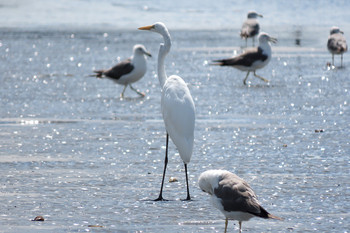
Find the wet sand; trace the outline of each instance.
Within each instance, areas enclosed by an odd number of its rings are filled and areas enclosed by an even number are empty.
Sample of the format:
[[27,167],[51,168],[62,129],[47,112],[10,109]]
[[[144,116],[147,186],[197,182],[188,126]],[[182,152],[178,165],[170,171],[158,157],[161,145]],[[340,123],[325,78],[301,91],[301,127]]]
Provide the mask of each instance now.
[[[234,69],[208,66],[211,60],[230,56],[241,51],[240,45],[245,44],[230,31],[172,31],[174,46],[166,61],[167,74],[179,74],[188,84],[196,105],[196,121],[194,153],[189,165],[191,202],[179,201],[186,196],[183,164],[174,146],[170,143],[170,159],[166,179],[176,177],[179,182],[165,183],[164,196],[169,202],[155,203],[147,200],[157,197],[160,186],[165,148],[165,133],[160,111],[160,90],[156,74],[157,53],[161,39],[156,35],[133,31],[92,32],[2,30],[0,48],[2,79],[0,90],[0,122],[1,232],[188,232],[223,232],[224,220],[222,214],[209,204],[209,197],[198,188],[197,181],[199,174],[208,169],[224,169],[234,172],[249,182],[265,208],[285,221],[270,221],[255,219],[243,224],[243,229],[250,232],[343,232],[350,228],[349,175],[349,91],[348,58],[345,54],[344,68],[327,69],[326,64],[331,58],[321,37],[323,29],[303,39],[297,47],[287,32],[283,34],[276,29],[271,35],[279,34],[279,43],[273,46],[273,57],[269,65],[257,73],[271,81],[267,84],[251,76],[247,87],[242,82],[246,74]],[[154,56],[149,61],[146,76],[133,86],[146,93],[146,98],[138,98],[130,89],[125,94],[129,98],[119,99],[122,88],[112,82],[88,77],[93,68],[106,68],[131,55],[132,46],[141,41]],[[237,230],[237,222],[229,222],[229,231]],[[30,221],[39,215],[46,219],[42,222]]]

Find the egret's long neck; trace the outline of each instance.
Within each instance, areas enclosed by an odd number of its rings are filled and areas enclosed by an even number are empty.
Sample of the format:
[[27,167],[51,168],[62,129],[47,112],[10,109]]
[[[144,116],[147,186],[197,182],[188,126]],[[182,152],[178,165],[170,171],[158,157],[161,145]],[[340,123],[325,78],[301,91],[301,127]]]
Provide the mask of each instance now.
[[161,88],[163,88],[164,85],[167,78],[165,70],[165,65],[164,63],[166,55],[169,53],[171,46],[171,39],[169,33],[165,33],[167,34],[163,35],[164,41],[164,45],[163,42],[160,46],[158,57],[158,76]]

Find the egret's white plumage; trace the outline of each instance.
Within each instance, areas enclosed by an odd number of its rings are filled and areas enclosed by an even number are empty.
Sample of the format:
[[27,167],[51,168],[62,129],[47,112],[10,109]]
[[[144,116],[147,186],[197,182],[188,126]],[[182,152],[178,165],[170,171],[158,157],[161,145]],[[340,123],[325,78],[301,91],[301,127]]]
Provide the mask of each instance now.
[[151,55],[142,44],[136,44],[133,48],[133,56],[119,63],[113,67],[107,70],[99,70],[93,71],[97,74],[93,75],[99,78],[105,77],[110,79],[117,83],[117,84],[124,85],[124,88],[120,96],[123,98],[126,87],[129,85],[131,89],[141,96],[144,96],[144,94],[136,90],[131,84],[138,81],[143,77],[146,72],[147,68],[146,59],[145,55],[152,57]]
[[343,58],[343,53],[345,53],[347,51],[348,47],[346,41],[346,40],[343,34],[345,34],[338,28],[340,27],[332,27],[330,31],[330,35],[328,39],[327,46],[327,47],[329,51],[332,55],[332,65],[334,65],[334,55],[341,55],[341,66],[342,68]]
[[241,31],[240,34],[241,38],[244,38],[246,42],[246,47],[247,45],[247,40],[248,38],[252,38],[253,44],[254,47],[254,40],[255,36],[259,34],[260,26],[257,20],[258,17],[264,17],[261,15],[254,11],[251,11],[247,13],[247,18],[242,25]]
[[235,220],[239,221],[239,232],[241,232],[242,221],[247,221],[253,217],[269,218],[282,220],[280,218],[269,213],[259,204],[257,197],[247,182],[231,172],[224,170],[209,170],[204,172],[200,175],[198,183],[201,190],[211,195],[211,203],[225,215],[225,233],[226,233],[227,229],[228,220]]
[[162,114],[167,134],[165,161],[164,166],[163,177],[159,196],[155,201],[163,200],[162,193],[166,168],[168,160],[168,137],[170,137],[177,148],[184,163],[185,169],[187,189],[187,196],[186,200],[190,200],[187,170],[187,165],[190,161],[192,154],[194,137],[195,115],[195,106],[190,92],[186,84],[182,78],[176,75],[173,75],[169,77],[166,76],[164,61],[166,56],[169,52],[171,47],[171,38],[166,26],[162,23],[158,22],[153,25],[139,28],[141,30],[149,30],[158,33],[163,36],[164,42],[160,44],[158,59],[158,76],[161,88],[162,88],[161,103]]
[[268,80],[256,74],[256,70],[264,67],[268,64],[271,59],[271,55],[272,53],[271,48],[270,41],[274,43],[278,40],[270,36],[266,33],[263,32],[259,34],[259,46],[255,48],[248,49],[243,53],[235,57],[226,59],[216,60],[214,61],[213,65],[226,66],[230,66],[238,69],[242,71],[248,71],[246,76],[243,82],[245,85],[249,74],[252,70],[254,72],[254,76],[257,77],[266,82],[268,82]]

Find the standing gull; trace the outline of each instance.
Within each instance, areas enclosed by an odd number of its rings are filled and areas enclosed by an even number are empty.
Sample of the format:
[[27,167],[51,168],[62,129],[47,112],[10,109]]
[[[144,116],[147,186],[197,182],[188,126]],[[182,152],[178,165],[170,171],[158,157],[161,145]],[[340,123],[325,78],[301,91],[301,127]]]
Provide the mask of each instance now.
[[250,72],[253,71],[255,76],[268,83],[268,80],[256,74],[256,70],[265,67],[269,62],[271,58],[271,46],[269,41],[276,43],[278,39],[271,37],[266,33],[263,32],[259,34],[259,46],[255,48],[248,49],[243,53],[235,57],[226,59],[218,60],[214,61],[213,65],[226,66],[230,66],[238,69],[242,71],[248,71],[246,76],[243,82],[246,86],[246,81]]
[[235,220],[239,221],[239,232],[241,233],[242,221],[248,221],[250,218],[255,217],[267,218],[282,220],[282,219],[269,213],[260,205],[254,192],[251,188],[248,183],[236,175],[226,170],[209,170],[202,173],[199,178],[199,186],[201,190],[211,195],[212,204],[225,215],[225,233],[227,230],[228,220]]
[[119,63],[113,67],[107,70],[99,70],[93,71],[97,74],[91,76],[95,76],[98,78],[106,77],[121,85],[124,85],[124,88],[121,94],[122,99],[123,98],[126,87],[129,85],[131,89],[144,98],[145,94],[140,92],[134,88],[131,84],[138,81],[143,77],[147,70],[146,59],[145,55],[151,57],[151,55],[142,44],[136,44],[133,48],[133,56]]
[[346,52],[348,48],[347,45],[346,40],[343,34],[345,34],[338,28],[340,27],[332,27],[330,31],[330,35],[328,40],[327,47],[329,51],[332,55],[332,64],[334,67],[334,55],[336,54],[340,54],[341,56],[341,66],[342,68],[343,58],[343,53],[345,53]]
[[187,189],[187,198],[184,200],[191,200],[189,190],[187,170],[187,165],[190,161],[192,155],[194,138],[195,114],[195,106],[190,92],[186,84],[182,78],[176,75],[167,76],[165,70],[164,61],[166,56],[169,52],[171,47],[171,37],[166,27],[163,23],[159,22],[153,25],[138,28],[141,30],[147,30],[158,33],[163,36],[164,43],[161,42],[158,57],[158,77],[162,91],[161,100],[161,108],[166,130],[166,148],[164,166],[163,175],[159,197],[154,201],[163,201],[162,193],[163,189],[165,174],[168,161],[168,142],[170,137],[179,151],[180,156],[184,163]]
[[257,17],[264,17],[261,15],[254,11],[249,11],[251,12],[248,12],[247,18],[243,24],[241,30],[240,34],[241,38],[244,38],[246,42],[246,48],[247,46],[247,40],[248,38],[252,38],[253,44],[254,47],[254,40],[255,36],[259,34],[260,27],[258,21],[257,22]]

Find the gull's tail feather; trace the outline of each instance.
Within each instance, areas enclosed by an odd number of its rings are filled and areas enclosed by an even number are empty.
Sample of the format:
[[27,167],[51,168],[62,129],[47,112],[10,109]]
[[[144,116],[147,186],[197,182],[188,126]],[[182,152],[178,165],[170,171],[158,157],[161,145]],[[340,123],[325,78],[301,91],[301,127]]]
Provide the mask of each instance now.
[[283,220],[283,219],[277,216],[271,214],[267,212],[264,208],[260,206],[260,211],[259,213],[255,213],[251,212],[251,214],[255,215],[255,216],[267,219],[267,218],[279,220]]
[[273,215],[269,213],[268,214],[268,218],[279,220],[283,220],[284,219],[277,216]]
[[236,62],[237,58],[233,57],[235,58],[222,59],[218,60],[213,60],[213,63],[209,64],[211,65],[226,66],[232,66],[236,64]]
[[96,74],[88,75],[91,77],[102,78],[102,76],[104,72],[104,70],[94,70],[93,72]]
[[221,66],[225,65],[225,60],[213,60],[211,64],[210,62],[210,65],[214,65]]

